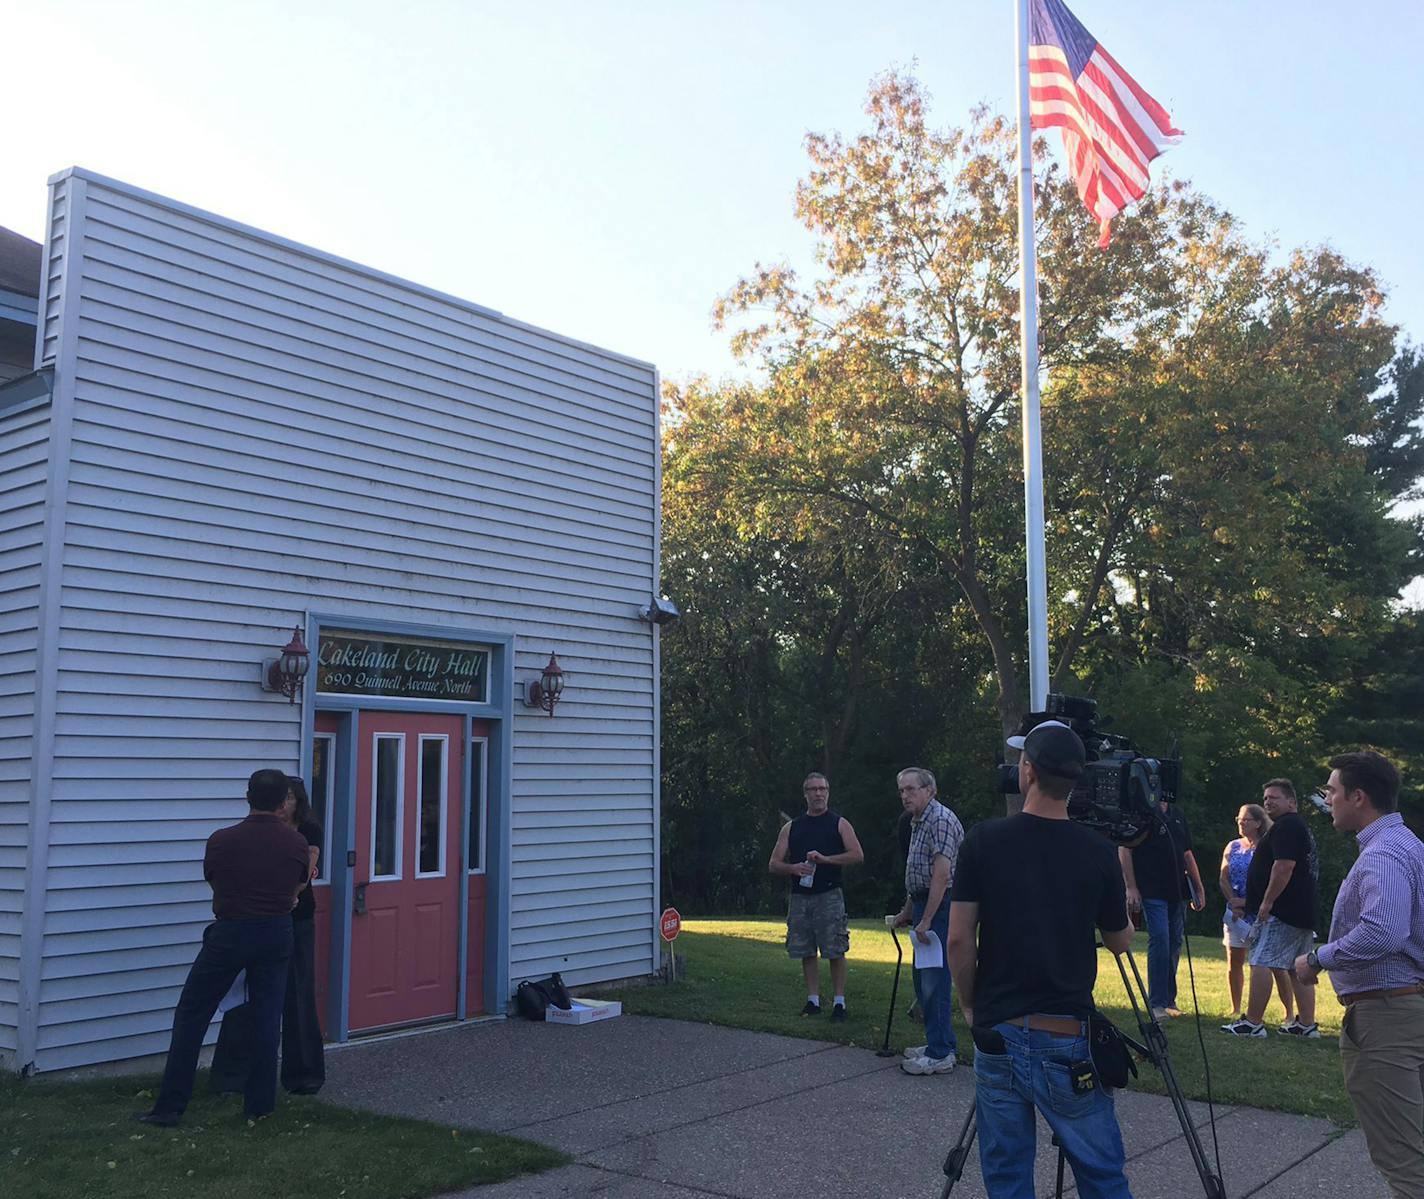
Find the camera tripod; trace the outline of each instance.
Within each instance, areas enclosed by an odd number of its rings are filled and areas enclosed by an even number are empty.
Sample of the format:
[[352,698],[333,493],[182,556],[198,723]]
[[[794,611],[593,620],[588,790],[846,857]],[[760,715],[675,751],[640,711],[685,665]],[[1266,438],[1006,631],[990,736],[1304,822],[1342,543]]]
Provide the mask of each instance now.
[[[1142,1038],[1140,1042],[1122,1033],[1124,1039],[1138,1057],[1150,1061],[1159,1071],[1182,1129],[1190,1157],[1202,1183],[1206,1199],[1227,1199],[1220,1173],[1215,1173],[1192,1120],[1170,1059],[1165,1034],[1147,1002],[1147,993],[1131,950],[1114,956]],[[977,1108],[972,1102],[957,1141],[950,1150],[943,1165],[946,1180],[941,1192],[941,1199],[947,1199],[962,1174],[977,1133]],[[1065,1151],[1055,1136],[1052,1143],[1058,1148],[1055,1197],[1062,1199],[1065,1175]],[[1131,980],[1123,958],[1131,968]]]

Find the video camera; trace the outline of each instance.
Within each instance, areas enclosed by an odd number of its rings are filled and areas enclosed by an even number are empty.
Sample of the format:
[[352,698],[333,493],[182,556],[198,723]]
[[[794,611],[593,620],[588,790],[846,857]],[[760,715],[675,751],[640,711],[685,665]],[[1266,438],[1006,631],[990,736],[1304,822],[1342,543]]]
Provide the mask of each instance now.
[[[1054,719],[1069,726],[1083,742],[1087,761],[1085,771],[1068,797],[1068,818],[1099,832],[1117,845],[1134,847],[1147,838],[1158,818],[1159,801],[1178,802],[1181,783],[1181,759],[1160,759],[1143,756],[1127,737],[1097,730],[1097,704],[1093,699],[1049,693],[1045,711],[1024,714],[1018,732],[1023,736],[1041,722]],[[999,764],[999,787],[1003,794],[1019,794],[1017,764]]]

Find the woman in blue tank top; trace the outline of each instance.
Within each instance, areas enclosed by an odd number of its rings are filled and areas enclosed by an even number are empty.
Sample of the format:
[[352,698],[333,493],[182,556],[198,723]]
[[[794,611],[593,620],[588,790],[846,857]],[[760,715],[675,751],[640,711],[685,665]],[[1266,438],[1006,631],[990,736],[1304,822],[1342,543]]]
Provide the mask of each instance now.
[[1250,804],[1241,806],[1236,820],[1239,836],[1226,844],[1221,863],[1219,885],[1226,902],[1223,920],[1223,938],[1228,960],[1229,986],[1234,1019],[1239,1018],[1242,1006],[1244,967],[1252,922],[1244,912],[1247,871],[1257,845],[1272,823],[1261,805]]

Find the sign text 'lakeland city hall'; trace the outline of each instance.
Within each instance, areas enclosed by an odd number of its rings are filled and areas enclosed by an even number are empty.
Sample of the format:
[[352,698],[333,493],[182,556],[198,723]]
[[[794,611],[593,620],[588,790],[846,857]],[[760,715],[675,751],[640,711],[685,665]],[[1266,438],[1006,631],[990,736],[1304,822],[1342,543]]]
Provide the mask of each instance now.
[[391,635],[370,634],[322,629],[319,640],[316,688],[321,693],[398,697],[480,703],[489,702],[489,648],[467,644],[419,640]]

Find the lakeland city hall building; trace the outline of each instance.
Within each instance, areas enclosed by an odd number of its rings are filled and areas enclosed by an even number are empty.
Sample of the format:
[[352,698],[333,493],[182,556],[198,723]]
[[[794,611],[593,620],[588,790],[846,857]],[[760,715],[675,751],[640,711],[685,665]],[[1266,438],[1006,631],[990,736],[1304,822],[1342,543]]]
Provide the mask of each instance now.
[[117,1061],[165,1051],[174,1004],[212,910],[201,866],[206,836],[245,815],[244,784],[252,770],[273,766],[306,778],[326,834],[317,893],[318,995],[328,1040],[402,1026],[502,1014],[518,981],[559,970],[573,985],[649,974],[658,966],[658,642],[659,464],[658,381],[655,368],[76,168],[51,179],[45,245],[0,233],[0,1066],[27,1073]]

